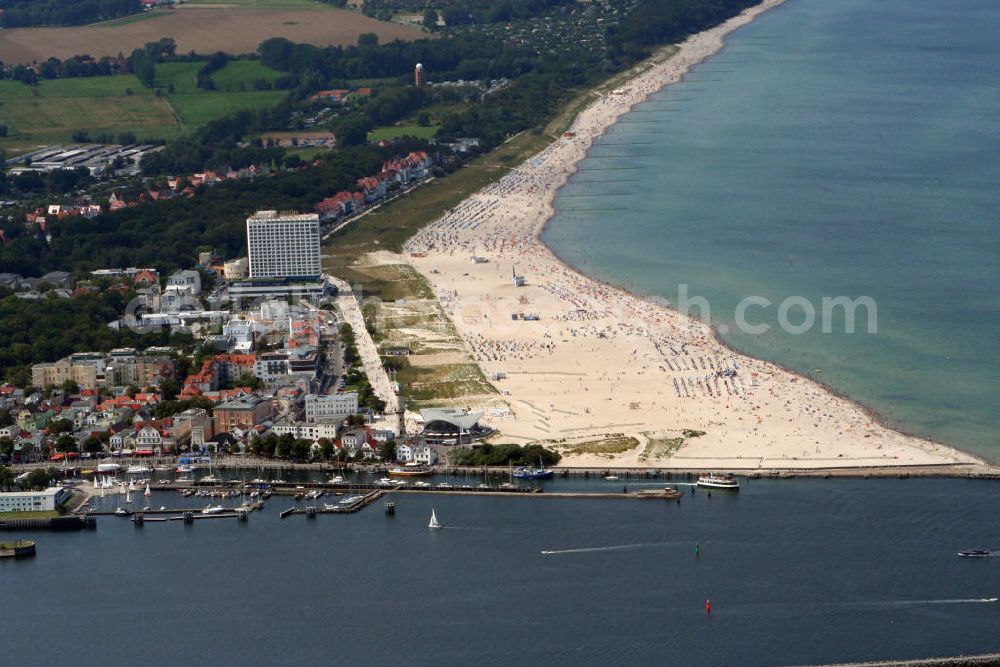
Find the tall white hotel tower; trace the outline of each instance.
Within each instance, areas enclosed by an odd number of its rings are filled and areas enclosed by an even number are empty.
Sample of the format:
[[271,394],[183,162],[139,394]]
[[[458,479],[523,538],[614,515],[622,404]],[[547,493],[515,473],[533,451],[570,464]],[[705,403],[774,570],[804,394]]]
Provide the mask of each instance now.
[[257,279],[289,279],[293,280],[314,279],[322,273],[320,251],[320,235],[318,214],[290,214],[273,211],[258,211],[247,219],[247,239],[249,259],[249,277],[251,281]]

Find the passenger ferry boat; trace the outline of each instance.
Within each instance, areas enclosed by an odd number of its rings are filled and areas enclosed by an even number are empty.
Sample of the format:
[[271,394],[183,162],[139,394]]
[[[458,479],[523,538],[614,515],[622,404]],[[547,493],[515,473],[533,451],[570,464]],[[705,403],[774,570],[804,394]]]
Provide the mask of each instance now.
[[710,474],[699,477],[697,481],[697,486],[707,488],[739,491],[740,486],[739,482],[735,476],[731,474],[710,473]]

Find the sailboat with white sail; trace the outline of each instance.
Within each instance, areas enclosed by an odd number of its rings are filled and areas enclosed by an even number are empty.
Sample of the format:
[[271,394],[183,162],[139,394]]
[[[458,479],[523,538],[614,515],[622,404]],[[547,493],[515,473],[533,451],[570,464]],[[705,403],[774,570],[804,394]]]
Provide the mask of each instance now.
[[441,523],[437,520],[436,513],[432,507],[432,512],[429,524],[429,529],[439,529],[443,527]]

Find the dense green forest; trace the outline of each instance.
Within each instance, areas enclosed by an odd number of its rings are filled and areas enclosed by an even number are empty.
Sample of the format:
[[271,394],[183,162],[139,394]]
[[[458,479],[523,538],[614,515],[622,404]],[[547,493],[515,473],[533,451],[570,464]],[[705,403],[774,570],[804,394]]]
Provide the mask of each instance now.
[[760,0],[643,0],[625,19],[619,26],[610,26],[608,36],[609,50],[631,53],[635,57],[641,57],[648,52],[650,47],[682,41],[688,36],[719,24],[748,8],[759,4]]
[[81,25],[137,13],[141,9],[139,0],[0,0],[0,27],[7,28],[31,26]]
[[107,351],[117,347],[130,346],[141,348],[170,343],[167,333],[136,334],[128,330],[118,331],[107,327],[108,323],[120,317],[127,303],[128,296],[112,291],[101,294],[80,296],[72,299],[55,299],[28,300],[8,295],[0,296],[0,363],[0,374],[6,380],[22,386],[30,384],[30,364],[54,360],[78,351]]

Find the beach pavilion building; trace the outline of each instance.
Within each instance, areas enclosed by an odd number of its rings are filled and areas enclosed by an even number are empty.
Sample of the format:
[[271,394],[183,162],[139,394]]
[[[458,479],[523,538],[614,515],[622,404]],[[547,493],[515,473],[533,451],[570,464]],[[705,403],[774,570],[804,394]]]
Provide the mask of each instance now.
[[493,434],[493,429],[478,423],[483,416],[483,411],[470,412],[454,408],[432,408],[421,410],[421,415],[424,425],[421,435],[421,439],[425,445],[467,445]]

